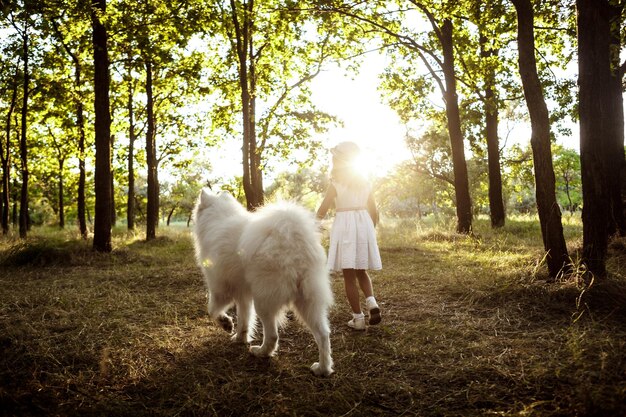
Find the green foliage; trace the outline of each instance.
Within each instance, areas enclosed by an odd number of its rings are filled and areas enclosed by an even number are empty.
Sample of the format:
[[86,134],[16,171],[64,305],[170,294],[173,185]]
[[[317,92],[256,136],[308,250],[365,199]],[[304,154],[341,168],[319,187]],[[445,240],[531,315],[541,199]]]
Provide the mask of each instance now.
[[296,202],[303,205],[313,211],[318,207],[322,199],[328,183],[327,177],[325,173],[321,171],[314,171],[306,167],[295,172],[287,172],[279,174],[267,190],[267,194],[268,200],[279,201],[284,200]]
[[[315,162],[321,149],[320,136],[340,121],[312,103],[310,81],[320,72],[338,64],[358,72],[361,54],[375,48],[386,54],[390,63],[381,77],[380,91],[384,101],[392,107],[406,125],[411,161],[375,184],[380,205],[393,217],[453,211],[452,168],[441,98],[440,47],[429,17],[453,19],[459,95],[464,136],[468,139],[468,165],[472,200],[476,214],[485,213],[488,207],[484,131],[484,109],[490,105],[483,94],[490,77],[495,77],[495,98],[501,111],[501,137],[506,135],[504,126],[524,119],[516,104],[522,98],[516,64],[514,12],[510,2],[462,1],[458,2],[376,1],[366,2],[273,0],[253,3],[252,59],[255,65],[256,137],[263,174],[275,181],[266,188],[270,198],[296,199],[314,208],[321,192],[322,177],[306,168]],[[160,1],[135,2],[111,0],[102,19],[108,27],[111,68],[112,130],[114,194],[118,216],[124,213],[128,186],[129,102],[132,97],[135,129],[136,205],[140,222],[145,214],[146,61],[153,63],[157,153],[161,181],[162,218],[173,210],[174,218],[185,220],[199,188],[208,182],[222,185],[243,201],[242,177],[222,178],[200,162],[220,141],[242,142],[240,66],[234,42],[233,9],[241,22],[244,2]],[[43,3],[17,1],[2,9],[5,17],[0,23],[0,124],[4,146],[8,142],[11,152],[11,202],[19,200],[20,172],[17,141],[21,124],[18,106],[12,115],[10,137],[4,138],[13,83],[22,84],[21,53],[23,29],[28,28],[31,81],[28,138],[31,207],[33,224],[59,224],[59,184],[63,180],[66,223],[75,223],[79,165],[77,103],[83,103],[87,174],[86,196],[88,216],[93,212],[93,78],[89,3],[73,0],[56,0]],[[554,125],[575,113],[571,70],[575,41],[573,9],[555,1],[536,6],[536,36],[541,80],[549,98]],[[503,150],[504,191],[509,212],[534,212],[534,183],[528,150],[516,146]],[[554,148],[554,159],[559,203],[568,210],[580,209],[579,165],[575,153]],[[281,174],[286,161],[291,174]],[[18,105],[23,93],[18,89]]]
[[553,145],[552,150],[557,189],[557,200],[564,209],[570,211],[572,214],[582,206],[582,183],[581,176],[580,157],[576,151],[572,149],[567,149],[561,146]]
[[[333,15],[325,13],[316,13],[314,9],[288,1],[256,2],[253,10],[254,28],[249,35],[253,55],[246,57],[248,69],[254,67],[254,73],[248,74],[252,81],[250,89],[255,101],[256,121],[257,153],[261,156],[263,169],[270,172],[276,163],[294,156],[300,164],[309,163],[316,158],[321,146],[319,142],[311,140],[313,133],[322,133],[338,122],[335,117],[317,109],[312,101],[309,82],[323,70],[325,66],[359,50],[359,44],[345,41],[354,39],[359,30]],[[210,20],[206,22],[207,34],[201,39],[208,51],[211,72],[209,76],[215,99],[210,113],[214,132],[227,135],[233,140],[241,140],[243,133],[241,118],[241,63],[236,53],[234,15],[240,23],[244,20],[243,2],[234,1],[235,10],[223,3],[217,3],[208,10]]]

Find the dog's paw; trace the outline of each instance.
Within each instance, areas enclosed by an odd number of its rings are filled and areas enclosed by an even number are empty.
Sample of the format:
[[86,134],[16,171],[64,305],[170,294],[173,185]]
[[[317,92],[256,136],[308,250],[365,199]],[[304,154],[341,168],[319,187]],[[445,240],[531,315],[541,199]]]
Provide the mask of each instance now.
[[218,322],[223,329],[228,333],[232,333],[234,328],[233,321],[229,316],[225,315],[221,315],[218,319]]
[[241,334],[239,333],[235,333],[231,338],[232,341],[236,343],[249,344],[252,340],[252,338],[246,333]]
[[331,375],[334,371],[331,367],[325,368],[322,367],[319,363],[320,362],[315,362],[310,368],[314,375],[318,376],[322,376],[326,377]]
[[257,357],[269,357],[273,356],[271,351],[269,353],[261,346],[250,346],[249,350],[251,354]]
[[263,350],[262,346],[250,346],[250,350],[249,348],[251,354],[257,357],[266,357],[270,356]]

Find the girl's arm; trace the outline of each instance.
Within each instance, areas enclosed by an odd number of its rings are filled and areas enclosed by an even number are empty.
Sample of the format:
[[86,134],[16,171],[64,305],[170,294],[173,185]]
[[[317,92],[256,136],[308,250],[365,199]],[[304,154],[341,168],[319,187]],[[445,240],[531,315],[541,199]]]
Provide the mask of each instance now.
[[375,200],[372,193],[370,192],[367,203],[367,208],[370,216],[373,222],[374,226],[376,226],[379,221],[379,213],[376,206]]
[[336,195],[336,191],[335,187],[331,183],[327,189],[325,196],[320,206],[317,211],[316,217],[320,220],[324,218],[327,212],[332,206],[334,202]]

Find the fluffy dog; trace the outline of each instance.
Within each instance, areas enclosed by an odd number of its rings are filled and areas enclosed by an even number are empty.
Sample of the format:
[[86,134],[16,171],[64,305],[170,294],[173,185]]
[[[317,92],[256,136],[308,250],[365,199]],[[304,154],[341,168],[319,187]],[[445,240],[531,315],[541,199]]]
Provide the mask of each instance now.
[[255,314],[259,317],[263,327],[263,343],[259,346],[250,346],[250,352],[256,356],[267,357],[275,353],[278,342],[278,326],[286,308],[291,308],[312,333],[318,346],[320,360],[311,366],[313,374],[326,376],[333,373],[329,333],[328,310],[333,300],[326,263],[326,256],[320,241],[313,214],[301,207],[290,203],[269,204],[253,213],[248,212],[227,192],[216,194],[203,189],[194,210],[194,241],[197,261],[203,272],[205,284],[208,291],[208,313],[228,332],[233,333],[233,320],[225,312],[234,303],[237,310],[237,326],[233,338],[237,341],[248,343],[255,324]]

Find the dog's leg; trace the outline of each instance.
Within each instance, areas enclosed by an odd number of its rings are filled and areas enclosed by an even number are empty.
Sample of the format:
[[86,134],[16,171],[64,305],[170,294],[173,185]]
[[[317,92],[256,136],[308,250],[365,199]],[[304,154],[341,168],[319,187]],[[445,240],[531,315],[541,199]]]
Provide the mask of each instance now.
[[229,333],[232,333],[234,327],[232,318],[224,313],[228,307],[232,302],[229,298],[221,296],[220,294],[214,293],[209,294],[208,312],[210,317],[217,321],[224,330]]
[[254,314],[253,304],[251,299],[243,299],[236,302],[237,310],[237,326],[235,335],[232,337],[234,342],[249,343],[251,340],[251,324]]
[[330,336],[329,338],[330,332],[328,326],[328,324],[324,322],[319,321],[311,327],[311,329],[318,347],[319,353],[319,361],[315,363],[311,366],[311,371],[318,376],[329,376],[335,371],[332,369],[333,363],[331,355]]
[[307,302],[301,299],[295,303],[296,310],[303,321],[311,331],[318,347],[319,355],[319,361],[314,363],[310,368],[313,373],[318,376],[329,376],[334,372],[331,354],[330,337],[330,330],[328,321],[326,317],[324,309],[311,304],[311,299]]
[[261,346],[250,346],[250,352],[257,357],[266,357],[273,356],[276,350],[278,342],[278,325],[277,321],[278,311],[268,311],[265,309],[257,312],[263,327],[263,341]]

